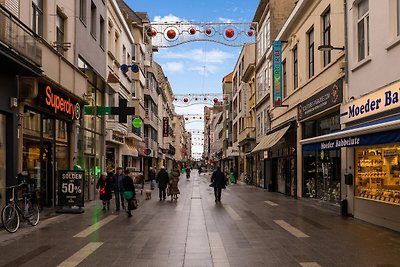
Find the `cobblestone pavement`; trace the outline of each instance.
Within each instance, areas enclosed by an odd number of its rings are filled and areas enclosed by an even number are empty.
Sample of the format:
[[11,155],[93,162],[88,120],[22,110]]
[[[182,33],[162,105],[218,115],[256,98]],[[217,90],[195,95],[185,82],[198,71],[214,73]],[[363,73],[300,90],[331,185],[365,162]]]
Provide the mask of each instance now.
[[209,187],[209,175],[198,176],[194,171],[192,177],[188,182],[182,175],[179,185],[181,194],[177,202],[159,201],[157,190],[153,191],[152,200],[144,200],[144,196],[139,196],[139,207],[129,219],[124,211],[116,212],[113,205],[111,211],[102,212],[99,201],[94,201],[86,205],[84,214],[64,214],[41,221],[37,227],[25,225],[14,235],[0,230],[0,266],[163,266],[334,266],[376,266],[381,267],[400,266],[400,233],[395,232],[350,218],[345,218],[304,201],[292,199],[276,193],[270,193],[258,188],[242,185],[230,185],[222,194],[222,203],[215,203],[212,188]]

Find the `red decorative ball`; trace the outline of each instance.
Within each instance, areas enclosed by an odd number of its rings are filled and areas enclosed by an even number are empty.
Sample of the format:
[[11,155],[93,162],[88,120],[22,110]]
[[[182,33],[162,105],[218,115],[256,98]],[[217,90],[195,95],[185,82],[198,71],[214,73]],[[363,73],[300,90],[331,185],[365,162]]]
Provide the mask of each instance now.
[[251,30],[250,29],[247,33],[247,34],[249,37],[253,36],[253,33],[255,33]]
[[184,98],[183,100],[186,104],[189,100],[188,98]]
[[193,27],[192,26],[189,30],[189,32],[192,36],[193,35],[196,33],[196,29]]
[[213,101],[215,103],[219,102],[218,101],[218,98],[214,98]]
[[198,101],[198,98],[195,98],[195,101]]
[[225,32],[225,36],[228,38],[233,38],[235,34],[235,32],[232,28],[228,28]]
[[209,35],[213,32],[212,31],[211,28],[207,28],[206,30],[206,34]]
[[171,29],[167,31],[167,37],[170,39],[174,39],[176,36],[176,31],[172,29]]
[[207,101],[207,98],[205,96],[204,101]]
[[157,31],[153,28],[149,28],[147,32],[147,34],[149,37],[153,37],[157,35]]

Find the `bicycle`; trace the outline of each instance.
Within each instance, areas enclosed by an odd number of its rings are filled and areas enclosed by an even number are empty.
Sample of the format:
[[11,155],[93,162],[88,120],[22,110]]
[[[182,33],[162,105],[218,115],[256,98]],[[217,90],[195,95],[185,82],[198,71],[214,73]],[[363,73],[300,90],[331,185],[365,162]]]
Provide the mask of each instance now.
[[33,201],[33,196],[35,192],[22,193],[24,206],[22,208],[18,202],[22,199],[18,199],[16,189],[27,184],[23,183],[18,185],[14,186],[7,187],[6,189],[12,189],[12,195],[9,202],[2,210],[1,217],[4,228],[10,233],[14,233],[19,229],[21,217],[34,227],[39,223],[40,217],[40,212],[38,204]]

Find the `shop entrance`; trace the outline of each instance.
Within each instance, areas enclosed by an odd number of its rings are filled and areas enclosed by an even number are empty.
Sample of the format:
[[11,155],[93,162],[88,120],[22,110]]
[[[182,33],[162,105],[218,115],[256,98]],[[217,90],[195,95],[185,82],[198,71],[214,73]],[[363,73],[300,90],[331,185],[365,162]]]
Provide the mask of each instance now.
[[89,200],[94,199],[94,191],[93,186],[96,176],[95,171],[96,165],[94,156],[86,156],[85,159],[85,169],[84,167],[85,172],[84,191],[84,199],[85,201]]

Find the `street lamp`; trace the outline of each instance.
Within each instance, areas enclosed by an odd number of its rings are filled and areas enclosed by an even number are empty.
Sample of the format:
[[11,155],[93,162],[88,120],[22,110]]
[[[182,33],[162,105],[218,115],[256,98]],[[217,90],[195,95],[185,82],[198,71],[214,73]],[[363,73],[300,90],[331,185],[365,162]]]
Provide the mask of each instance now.
[[318,45],[318,50],[321,51],[328,52],[334,50],[340,50],[344,51],[345,50],[344,46],[342,47],[334,47],[331,45],[320,45],[319,47]]

